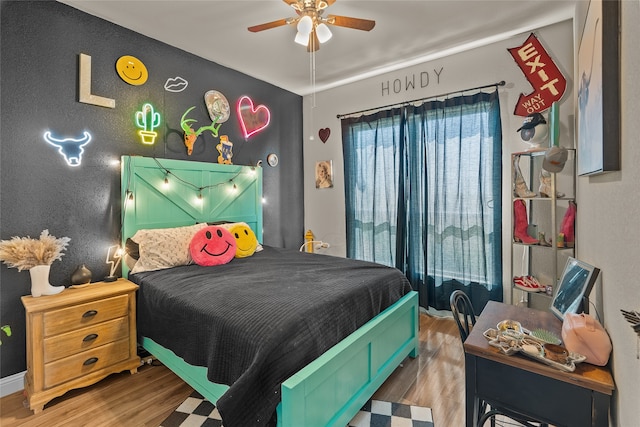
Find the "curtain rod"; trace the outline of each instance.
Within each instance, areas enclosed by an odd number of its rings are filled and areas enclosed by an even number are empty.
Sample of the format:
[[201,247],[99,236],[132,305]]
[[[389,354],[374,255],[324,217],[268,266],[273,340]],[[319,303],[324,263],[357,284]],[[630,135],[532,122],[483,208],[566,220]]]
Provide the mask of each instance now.
[[424,101],[431,99],[451,95],[449,94],[460,93],[474,90],[478,90],[490,87],[496,86],[503,86],[507,83],[503,79],[502,81],[495,83],[462,90],[459,90],[441,94],[413,100],[409,101],[405,101],[400,103],[391,104],[353,112],[344,114],[338,114],[336,117],[339,119],[356,114],[379,110],[391,107],[402,106],[415,103],[415,102]]

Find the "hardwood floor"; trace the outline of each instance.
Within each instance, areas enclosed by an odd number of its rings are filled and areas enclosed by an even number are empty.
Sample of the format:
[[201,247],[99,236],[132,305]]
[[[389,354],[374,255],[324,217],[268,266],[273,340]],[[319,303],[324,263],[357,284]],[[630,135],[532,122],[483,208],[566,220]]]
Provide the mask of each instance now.
[[[115,374],[89,387],[71,391],[47,404],[44,411],[36,415],[23,406],[24,397],[21,391],[0,399],[0,425],[4,427],[21,426],[45,426],[49,427],[66,426],[116,427],[121,426],[130,427],[134,426],[157,427],[193,390],[165,367],[144,365],[135,376],[128,373]],[[415,359],[406,359],[376,393],[373,397],[383,400],[432,407],[436,427],[464,426],[464,362],[462,345],[455,322],[450,318],[442,318],[420,314],[420,356]]]

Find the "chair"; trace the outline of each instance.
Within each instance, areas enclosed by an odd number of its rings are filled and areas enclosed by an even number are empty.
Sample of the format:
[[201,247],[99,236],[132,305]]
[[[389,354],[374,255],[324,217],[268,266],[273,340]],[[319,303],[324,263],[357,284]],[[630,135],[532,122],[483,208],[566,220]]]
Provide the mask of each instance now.
[[470,300],[464,292],[460,290],[455,290],[450,297],[450,305],[452,313],[458,327],[462,342],[464,343],[471,331],[472,326],[476,324],[476,317]]
[[[466,340],[472,328],[476,323],[476,317],[469,297],[461,290],[455,290],[450,297],[450,306],[453,317],[458,327],[462,343]],[[496,416],[504,416],[527,427],[548,427],[548,425],[534,420],[529,419],[525,416],[515,411],[506,408],[490,406],[487,402],[481,400],[478,423],[478,427],[482,427],[487,420],[491,420],[491,426],[495,427],[496,423]],[[539,424],[531,424],[535,422]]]

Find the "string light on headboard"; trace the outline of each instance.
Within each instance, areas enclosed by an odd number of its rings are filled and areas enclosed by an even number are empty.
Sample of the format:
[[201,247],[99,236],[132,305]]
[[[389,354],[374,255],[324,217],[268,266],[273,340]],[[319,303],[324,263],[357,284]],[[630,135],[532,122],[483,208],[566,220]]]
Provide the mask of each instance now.
[[[257,174],[256,166],[251,165],[240,170],[227,180],[212,184],[200,186],[192,182],[177,175],[166,167],[157,159],[153,158],[159,169],[162,173],[159,184],[164,191],[169,191],[174,181],[194,190],[195,195],[194,199],[194,203],[198,205],[202,205],[208,193],[208,190],[216,188],[220,186],[227,185],[227,189],[231,194],[235,194],[240,191],[239,184],[235,180],[242,175],[247,175],[253,177]],[[134,198],[134,193],[127,183],[125,193],[126,203],[125,207],[133,202]],[[266,204],[266,199],[262,198],[262,203]]]
[[233,194],[237,193],[238,189],[236,184],[234,183],[233,179],[230,179],[229,182],[231,184],[229,188],[229,191]]
[[229,184],[229,191],[236,194],[239,190],[237,183],[234,180],[245,173],[255,177],[256,173],[256,166],[251,166],[247,172],[240,170],[232,177],[228,181],[224,181],[217,183],[204,186],[199,186],[185,179],[178,176],[170,170],[163,166],[158,159],[154,158],[154,160],[164,174],[162,185],[166,190],[170,185],[169,175],[174,180],[180,182],[186,186],[192,188],[197,194],[196,201],[198,204],[202,204],[204,200],[204,196],[203,191],[204,191],[218,187],[222,185]]

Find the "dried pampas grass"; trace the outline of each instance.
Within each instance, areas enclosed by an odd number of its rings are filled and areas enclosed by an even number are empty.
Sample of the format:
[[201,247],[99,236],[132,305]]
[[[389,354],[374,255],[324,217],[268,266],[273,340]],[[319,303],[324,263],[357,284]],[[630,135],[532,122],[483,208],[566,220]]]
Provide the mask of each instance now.
[[49,230],[43,230],[39,239],[35,239],[28,237],[13,237],[9,240],[4,240],[0,241],[0,261],[2,261],[9,267],[16,268],[20,271],[29,269],[37,265],[50,265],[56,260],[60,260],[70,240],[68,237],[57,238],[49,234]]

